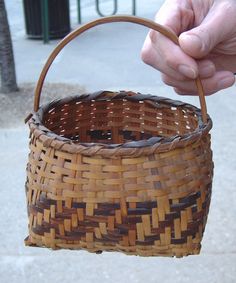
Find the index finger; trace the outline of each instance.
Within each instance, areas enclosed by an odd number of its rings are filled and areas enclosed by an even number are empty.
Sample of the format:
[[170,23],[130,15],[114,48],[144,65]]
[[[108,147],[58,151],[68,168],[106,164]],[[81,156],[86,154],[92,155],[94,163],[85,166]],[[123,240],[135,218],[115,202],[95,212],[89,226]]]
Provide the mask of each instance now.
[[[170,40],[158,32],[152,30],[149,34],[144,44],[143,50],[144,56],[143,55],[144,61],[167,75],[179,77],[180,74],[188,78],[195,79],[198,74],[198,67],[196,61],[192,58],[183,52],[181,48],[175,44]],[[178,35],[181,33],[183,26],[182,18],[186,19],[184,25],[188,25],[192,18],[192,10],[186,7],[184,7],[182,3],[188,1],[171,0],[173,1],[166,1],[157,14],[155,21],[160,24],[166,26]],[[185,17],[183,17],[183,13],[187,13]],[[155,49],[156,56],[153,55]]]

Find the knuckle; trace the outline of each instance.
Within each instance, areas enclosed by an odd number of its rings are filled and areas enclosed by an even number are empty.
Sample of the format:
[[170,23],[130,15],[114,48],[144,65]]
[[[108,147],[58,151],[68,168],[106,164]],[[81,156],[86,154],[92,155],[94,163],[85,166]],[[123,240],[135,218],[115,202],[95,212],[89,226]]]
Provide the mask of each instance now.
[[175,60],[174,59],[171,55],[172,54],[165,54],[165,61],[166,65],[172,68],[173,68],[175,64],[174,63]]
[[143,62],[150,65],[152,62],[151,56],[151,52],[150,47],[146,46],[144,46],[141,51],[141,58]]
[[174,88],[174,90],[177,94],[182,95],[183,95],[184,93],[186,93],[181,90],[177,88]]
[[177,94],[182,95],[197,95],[197,92],[192,90],[190,91],[191,90],[187,90],[176,88],[174,88],[174,90]]
[[164,74],[162,74],[162,80],[165,84],[170,86],[174,86],[173,80],[168,76]]
[[158,32],[154,30],[151,30],[149,33],[149,37],[151,42],[154,44],[156,44],[158,40]]

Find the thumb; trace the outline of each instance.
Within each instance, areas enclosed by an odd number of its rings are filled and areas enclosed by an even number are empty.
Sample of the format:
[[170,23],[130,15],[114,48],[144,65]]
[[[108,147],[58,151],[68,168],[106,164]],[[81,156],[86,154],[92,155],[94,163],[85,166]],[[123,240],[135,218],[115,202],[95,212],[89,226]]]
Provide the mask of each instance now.
[[[182,50],[190,56],[194,58],[199,59],[205,56],[219,43],[225,40],[229,36],[232,31],[232,28],[235,27],[235,15],[231,14],[235,12],[233,8],[228,6],[224,6],[222,2],[218,5],[214,4],[200,25],[186,32],[183,32],[179,37],[179,43]],[[227,19],[227,25],[225,22]]]

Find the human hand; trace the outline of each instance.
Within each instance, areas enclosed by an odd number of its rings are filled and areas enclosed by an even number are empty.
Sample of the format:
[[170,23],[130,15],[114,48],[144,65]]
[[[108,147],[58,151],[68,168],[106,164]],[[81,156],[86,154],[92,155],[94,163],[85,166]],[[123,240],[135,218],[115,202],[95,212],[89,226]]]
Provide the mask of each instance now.
[[220,90],[228,87],[234,84],[235,80],[236,66],[236,0],[167,0],[163,5],[156,15],[156,22],[170,28],[175,34],[179,36],[179,41],[180,47],[161,34],[153,30],[150,31],[145,41],[141,55],[144,62],[161,71],[163,80],[166,84],[174,87],[175,91],[179,94],[197,94],[195,83],[193,80],[199,75],[202,81],[205,93],[212,94]]

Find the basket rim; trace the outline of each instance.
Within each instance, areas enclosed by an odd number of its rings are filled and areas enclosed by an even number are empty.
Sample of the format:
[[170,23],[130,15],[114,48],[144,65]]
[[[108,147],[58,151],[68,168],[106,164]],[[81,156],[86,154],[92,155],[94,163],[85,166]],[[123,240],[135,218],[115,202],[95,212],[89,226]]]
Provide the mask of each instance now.
[[[114,92],[101,90],[97,92],[67,97],[62,99],[53,100],[52,102],[42,105],[37,112],[33,112],[28,122],[31,134],[32,134],[42,142],[44,147],[53,147],[56,149],[70,153],[81,153],[90,156],[97,154],[107,157],[112,155],[117,156],[136,156],[147,155],[152,153],[165,152],[178,148],[182,148],[191,144],[197,141],[202,137],[207,135],[212,127],[212,121],[208,114],[207,124],[204,124],[202,119],[201,110],[194,105],[180,101],[174,100],[164,97],[157,96],[149,94],[144,94],[127,91]],[[154,103],[157,108],[159,103],[166,105],[169,107],[183,107],[197,115],[198,121],[198,127],[192,132],[182,135],[177,135],[170,137],[154,137],[144,140],[134,141],[117,144],[95,143],[75,142],[72,140],[56,134],[46,127],[42,123],[44,113],[55,107],[68,103],[72,101],[78,102],[95,101],[110,101],[113,100],[124,100],[136,102],[143,101],[148,101]]]

